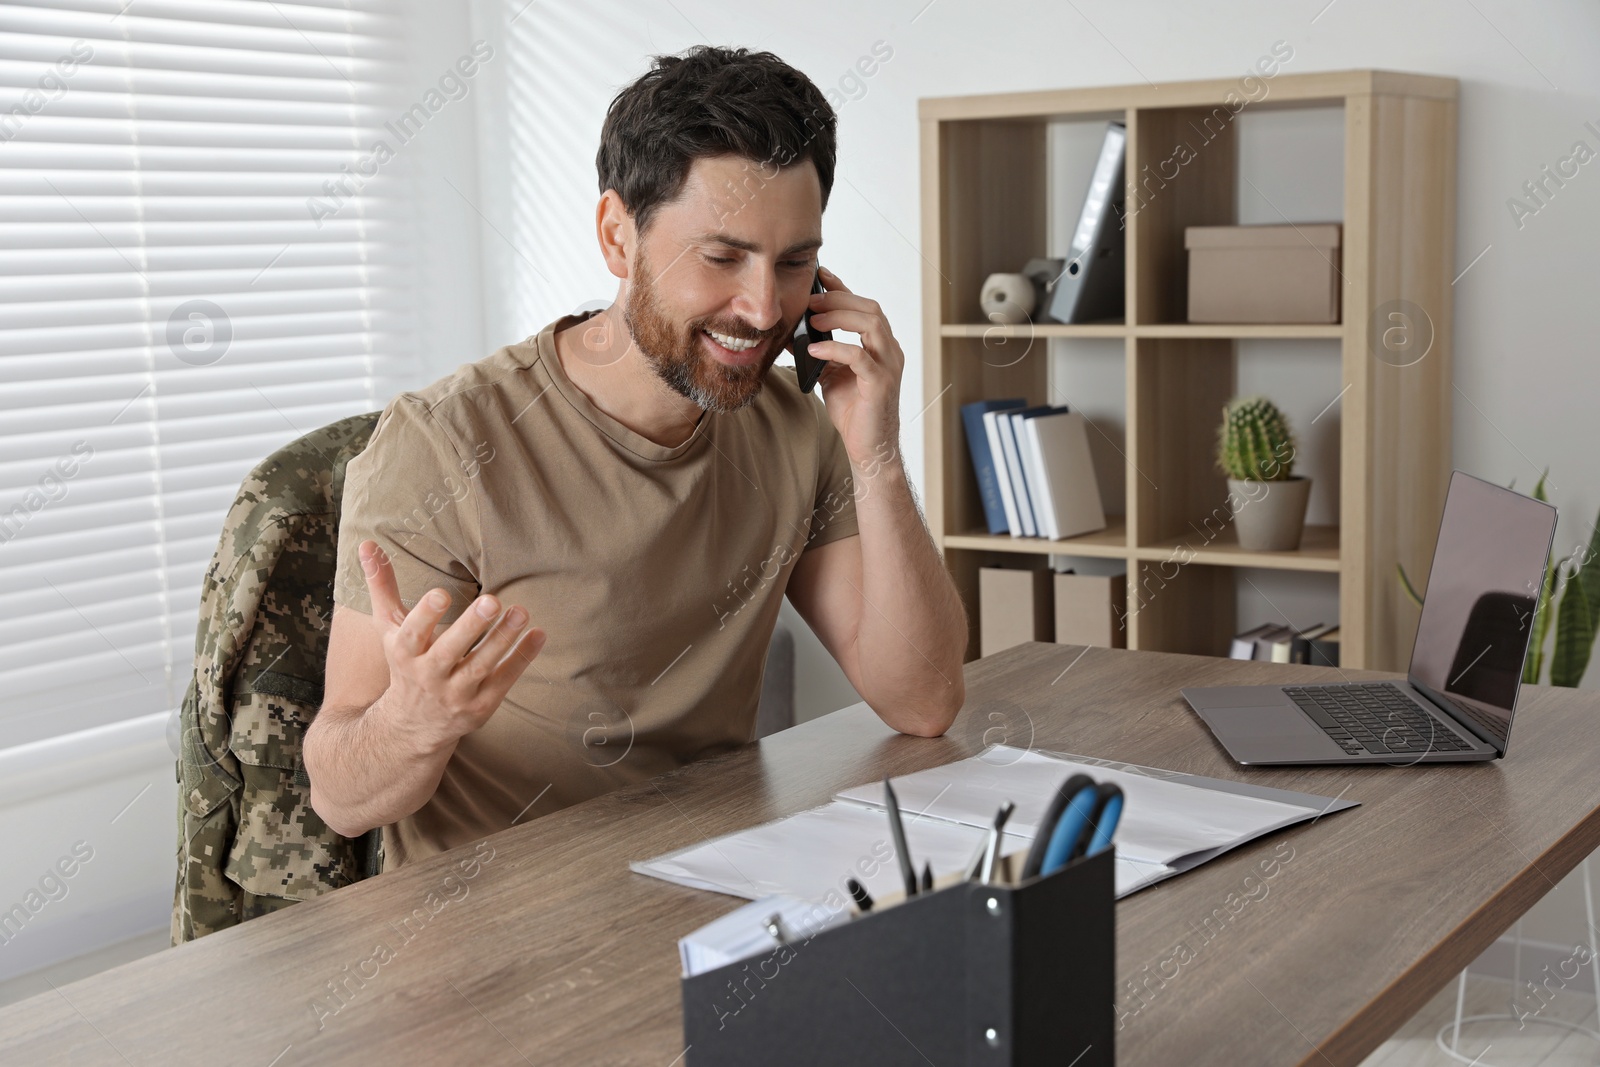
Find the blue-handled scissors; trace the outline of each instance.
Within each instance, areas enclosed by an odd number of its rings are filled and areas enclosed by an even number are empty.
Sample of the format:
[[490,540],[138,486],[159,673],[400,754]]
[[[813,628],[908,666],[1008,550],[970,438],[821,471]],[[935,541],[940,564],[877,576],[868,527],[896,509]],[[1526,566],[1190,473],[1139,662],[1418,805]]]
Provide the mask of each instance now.
[[1085,856],[1093,856],[1109,846],[1120,819],[1124,804],[1124,796],[1120,788],[1113,784],[1105,783],[1100,785],[1100,800],[1097,811],[1092,819],[1094,830],[1081,854]]
[[1124,797],[1119,787],[1110,783],[1102,783],[1082,790],[1072,799],[1053,833],[1041,870],[1042,874],[1048,875],[1072,860],[1095,854],[1109,846],[1124,807]]
[[1081,788],[1071,797],[1054,826],[1040,869],[1041,875],[1048,875],[1066,863],[1078,844],[1095,810],[1099,796],[1098,787],[1091,783]]
[[1027,854],[1022,872],[1022,879],[1030,879],[1040,874],[1052,834],[1068,803],[1084,787],[1093,785],[1092,779],[1087,774],[1075,773],[1065,780],[1052,795],[1044,817],[1038,824],[1033,841]]

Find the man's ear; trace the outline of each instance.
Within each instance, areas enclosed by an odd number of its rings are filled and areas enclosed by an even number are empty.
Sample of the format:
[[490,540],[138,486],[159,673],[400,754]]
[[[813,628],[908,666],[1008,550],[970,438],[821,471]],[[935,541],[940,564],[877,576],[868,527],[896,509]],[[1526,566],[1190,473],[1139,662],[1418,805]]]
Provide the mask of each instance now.
[[633,219],[624,206],[618,193],[612,189],[606,189],[597,206],[596,222],[599,245],[608,270],[619,279],[630,278],[630,263],[637,246],[637,238]]

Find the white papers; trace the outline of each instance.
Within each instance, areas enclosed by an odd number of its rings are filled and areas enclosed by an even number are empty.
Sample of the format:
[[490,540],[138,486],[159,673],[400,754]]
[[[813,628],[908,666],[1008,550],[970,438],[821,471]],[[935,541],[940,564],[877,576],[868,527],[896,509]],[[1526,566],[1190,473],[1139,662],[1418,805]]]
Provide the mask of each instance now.
[[847,919],[849,914],[845,909],[831,910],[819,904],[787,896],[776,895],[763,898],[727,914],[679,940],[680,958],[683,975],[689,977],[747,958],[776,950],[780,945],[766,927],[767,920],[775,914],[779,916],[782,929],[791,940],[803,940]]
[[[1018,805],[1006,826],[1031,840],[1056,788],[1069,774],[1080,773],[1119,785],[1125,796],[1123,814],[1114,837],[1118,854],[1156,864],[1173,865],[1190,856],[1236,845],[1321,812],[1322,805],[1294,805],[1252,796],[1220,792],[1175,780],[1060,759],[1035,751],[995,745],[980,756],[894,779],[894,786],[902,811],[978,827],[989,825],[997,808],[1009,799]],[[882,784],[869,784],[841,791],[839,798],[881,804]]]
[[[992,746],[979,756],[893,779],[917,873],[930,861],[936,878],[967,869],[999,806],[1009,800],[1017,805],[1007,824],[1002,854],[1027,851],[1054,791],[1074,772],[1119,785],[1126,800],[1116,836],[1115,886],[1118,898],[1183,871],[1274,830],[1352,806],[1353,802],[1219,781],[1122,764],[1111,766],[1007,746]],[[635,871],[686,886],[750,898],[784,894],[836,908],[848,906],[847,878],[856,877],[876,897],[904,891],[893,848],[881,782],[841,790],[832,803],[629,866]]]
[[[840,800],[824,806],[702,843],[650,861],[631,864],[633,870],[687,886],[751,898],[782,894],[843,907],[851,900],[846,880],[854,876],[875,898],[904,892],[904,884],[894,851],[888,819],[883,811]],[[903,817],[909,850],[920,875],[923,862],[930,862],[936,877],[964,870],[988,831],[907,813]],[[1027,850],[1031,839],[1009,834],[1001,854]]]

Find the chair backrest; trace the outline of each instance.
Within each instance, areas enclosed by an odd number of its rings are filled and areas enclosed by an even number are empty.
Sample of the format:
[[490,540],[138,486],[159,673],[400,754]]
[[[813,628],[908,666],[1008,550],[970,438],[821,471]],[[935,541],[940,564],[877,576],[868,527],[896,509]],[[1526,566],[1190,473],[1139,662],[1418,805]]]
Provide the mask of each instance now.
[[366,447],[381,411],[344,418],[287,444],[257,465],[243,483],[231,508],[203,584],[193,672],[181,710],[177,861],[172,927],[174,945],[350,884],[381,870],[381,829],[353,839],[332,832],[313,810],[301,753],[304,734],[321,704],[336,571],[339,511],[347,462]]

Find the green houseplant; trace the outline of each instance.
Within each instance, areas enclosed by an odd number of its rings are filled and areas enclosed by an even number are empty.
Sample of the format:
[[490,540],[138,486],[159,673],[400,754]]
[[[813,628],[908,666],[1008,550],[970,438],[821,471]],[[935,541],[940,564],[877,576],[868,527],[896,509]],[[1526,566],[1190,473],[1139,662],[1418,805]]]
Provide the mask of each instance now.
[[1218,434],[1217,466],[1228,475],[1228,499],[1241,549],[1259,551],[1290,551],[1299,548],[1312,479],[1291,474],[1297,447],[1286,418],[1272,401],[1263,396],[1234,397],[1223,409],[1223,421]]
[[[1546,658],[1544,646],[1554,638],[1550,658],[1549,685],[1577,688],[1590,660],[1600,620],[1600,564],[1595,563],[1600,551],[1600,517],[1596,520],[1589,543],[1561,559],[1552,558],[1548,564],[1534,612],[1529,647],[1522,674],[1523,683],[1539,683]],[[1420,607],[1423,601],[1401,566],[1396,563],[1399,580],[1408,597]],[[1548,502],[1545,487],[1547,471],[1543,472],[1531,495],[1537,500]],[[1551,625],[1550,604],[1557,603],[1553,626]]]

